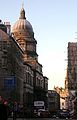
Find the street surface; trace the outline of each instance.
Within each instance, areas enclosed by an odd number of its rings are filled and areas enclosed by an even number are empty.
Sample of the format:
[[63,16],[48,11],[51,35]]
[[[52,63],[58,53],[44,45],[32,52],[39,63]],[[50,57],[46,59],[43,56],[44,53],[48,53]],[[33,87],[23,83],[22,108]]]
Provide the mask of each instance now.
[[[18,118],[15,120],[67,120],[65,119],[53,118]],[[9,118],[8,120],[13,120],[13,118]],[[70,119],[71,120],[77,120],[75,119]],[[69,119],[68,119],[68,120],[69,120]]]

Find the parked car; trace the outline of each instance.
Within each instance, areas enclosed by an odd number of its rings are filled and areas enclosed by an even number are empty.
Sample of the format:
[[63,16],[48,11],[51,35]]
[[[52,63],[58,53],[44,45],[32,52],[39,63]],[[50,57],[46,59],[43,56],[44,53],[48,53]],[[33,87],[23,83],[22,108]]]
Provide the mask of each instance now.
[[50,115],[49,111],[44,109],[39,109],[38,112],[38,117],[45,118],[49,117]]
[[70,116],[69,112],[63,112],[65,111],[61,112],[59,117],[62,118],[66,118],[64,119],[69,118],[70,118]]

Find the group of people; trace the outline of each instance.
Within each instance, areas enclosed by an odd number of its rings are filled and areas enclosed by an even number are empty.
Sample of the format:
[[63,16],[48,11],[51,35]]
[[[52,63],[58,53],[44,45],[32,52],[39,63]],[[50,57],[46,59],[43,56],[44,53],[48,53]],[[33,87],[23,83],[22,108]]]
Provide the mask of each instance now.
[[3,101],[2,97],[0,95],[0,120],[7,120],[8,116],[8,112],[7,101]]
[[16,117],[17,113],[17,108],[18,110],[17,102],[14,102],[12,109],[12,110],[10,108],[7,101],[5,100],[0,96],[0,120],[7,120],[11,111],[12,111],[13,114],[12,118],[13,116],[13,120],[16,120],[17,115]]

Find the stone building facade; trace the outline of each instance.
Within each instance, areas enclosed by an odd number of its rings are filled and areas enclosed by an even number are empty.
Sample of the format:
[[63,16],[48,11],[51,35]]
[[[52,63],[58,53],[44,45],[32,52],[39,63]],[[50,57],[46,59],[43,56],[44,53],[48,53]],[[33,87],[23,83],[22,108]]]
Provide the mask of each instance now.
[[[69,42],[68,45],[68,64],[67,75],[68,79],[67,77],[68,85],[68,89],[71,90],[76,90],[77,88],[77,43],[75,42]],[[67,83],[67,82],[66,81],[66,83]]]
[[48,90],[48,101],[49,111],[53,117],[54,113],[55,114],[57,115],[60,109],[60,95],[54,90]]
[[44,101],[45,105],[45,109],[47,109],[48,101],[47,92],[48,94],[48,78],[45,76],[43,76],[42,67],[42,66],[38,61],[38,55],[36,50],[37,46],[37,42],[34,37],[34,34],[33,29],[30,23],[26,20],[24,7],[22,8],[20,12],[20,16],[19,18],[13,27],[12,32],[10,30],[11,26],[7,24],[1,22],[0,25],[0,95],[9,101],[9,100],[18,102],[23,106],[24,106],[26,111],[32,111],[34,108],[34,101]]
[[75,107],[77,102],[77,42],[69,42],[68,45],[68,57],[67,55],[68,59],[67,70],[65,81],[65,88],[69,95],[68,100],[68,108],[70,112],[70,114],[72,117],[76,117],[77,119],[76,113],[77,115],[77,107]]
[[54,89],[60,96],[60,108],[61,110],[65,109],[68,110],[68,104],[69,100],[68,102],[69,95],[68,91],[65,90],[67,89],[56,87],[54,87]]

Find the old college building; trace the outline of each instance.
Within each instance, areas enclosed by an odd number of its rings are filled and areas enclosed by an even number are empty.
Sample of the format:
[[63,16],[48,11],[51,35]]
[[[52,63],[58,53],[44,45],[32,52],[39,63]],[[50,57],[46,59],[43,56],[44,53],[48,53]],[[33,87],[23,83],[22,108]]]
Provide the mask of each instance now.
[[1,20],[0,23],[0,94],[3,98],[7,100],[16,101],[20,103],[21,105],[25,107],[25,110],[32,111],[34,108],[34,101],[44,101],[44,106],[46,110],[47,108],[47,104],[48,96],[47,98],[48,86],[48,79],[47,77],[43,75],[42,66],[38,61],[38,55],[36,50],[37,46],[37,42],[35,38],[34,37],[34,32],[32,27],[29,21],[27,21],[25,15],[25,11],[23,7],[22,8],[20,12],[20,16],[16,23],[14,25],[11,33],[11,26],[9,22],[4,22],[3,24]]

